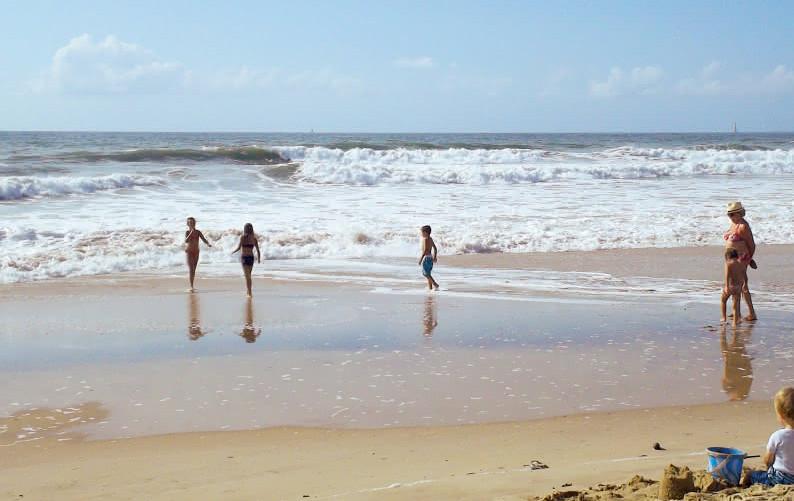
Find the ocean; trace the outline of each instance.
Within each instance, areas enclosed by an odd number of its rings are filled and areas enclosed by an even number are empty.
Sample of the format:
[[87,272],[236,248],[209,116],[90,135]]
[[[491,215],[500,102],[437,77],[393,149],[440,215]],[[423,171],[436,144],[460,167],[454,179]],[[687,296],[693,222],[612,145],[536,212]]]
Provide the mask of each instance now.
[[199,274],[240,275],[237,257],[230,254],[245,223],[252,223],[259,238],[266,272],[295,278],[323,270],[345,280],[361,271],[387,270],[392,279],[416,275],[413,264],[419,253],[419,226],[430,224],[441,254],[506,252],[510,253],[718,245],[729,223],[723,213],[728,201],[743,201],[758,244],[794,244],[794,133],[665,134],[420,134],[0,132],[0,284],[133,271],[160,274],[185,274],[183,240],[186,217],[193,216],[213,247],[202,249]]

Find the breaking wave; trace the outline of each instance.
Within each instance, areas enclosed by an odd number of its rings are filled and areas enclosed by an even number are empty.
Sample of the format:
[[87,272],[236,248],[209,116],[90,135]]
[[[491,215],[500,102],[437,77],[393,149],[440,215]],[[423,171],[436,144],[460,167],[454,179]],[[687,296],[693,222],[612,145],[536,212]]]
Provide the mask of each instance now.
[[364,185],[391,184],[447,184],[532,183],[565,179],[628,179],[743,174],[794,174],[794,150],[750,150],[714,148],[704,149],[678,149],[621,147],[586,153],[577,153],[530,149],[503,148],[499,149],[473,149],[451,148],[439,150],[397,148],[388,150],[361,148],[346,150],[319,147],[292,146],[275,148],[279,155],[300,165],[292,176],[296,180],[309,183]]
[[114,174],[113,175],[93,177],[68,177],[64,176],[52,177],[34,177],[28,176],[6,177],[0,178],[0,201],[8,201],[32,198],[57,197],[75,194],[85,194],[101,191],[133,188],[139,186],[160,186],[165,184],[161,178],[153,176]]
[[45,156],[35,155],[18,155],[9,157],[7,161],[16,163],[37,162],[49,162],[92,163],[109,161],[129,163],[138,162],[204,162],[208,161],[237,163],[253,165],[267,165],[283,163],[287,161],[276,152],[270,149],[251,146],[252,147],[209,147],[197,149],[185,148],[174,149],[168,148],[156,148],[127,150],[110,152],[78,151]]

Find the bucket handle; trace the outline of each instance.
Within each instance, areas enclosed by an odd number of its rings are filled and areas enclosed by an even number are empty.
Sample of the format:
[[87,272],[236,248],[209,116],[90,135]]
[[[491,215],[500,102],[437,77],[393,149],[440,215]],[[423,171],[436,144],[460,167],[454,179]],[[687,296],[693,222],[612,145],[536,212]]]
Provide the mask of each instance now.
[[730,455],[724,459],[716,466],[711,470],[712,473],[721,474],[721,472],[726,466],[727,464],[731,459]]

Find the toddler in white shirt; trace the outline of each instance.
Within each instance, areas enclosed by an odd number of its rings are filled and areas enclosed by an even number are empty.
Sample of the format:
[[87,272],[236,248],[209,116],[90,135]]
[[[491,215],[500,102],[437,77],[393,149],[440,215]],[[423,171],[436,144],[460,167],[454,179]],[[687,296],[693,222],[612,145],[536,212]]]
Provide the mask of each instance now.
[[742,485],[748,485],[757,483],[766,485],[789,484],[794,484],[794,428],[794,391],[793,387],[784,387],[777,392],[774,399],[774,405],[778,420],[783,428],[774,432],[770,437],[763,460],[767,467],[767,471],[755,471],[744,475],[742,479]]

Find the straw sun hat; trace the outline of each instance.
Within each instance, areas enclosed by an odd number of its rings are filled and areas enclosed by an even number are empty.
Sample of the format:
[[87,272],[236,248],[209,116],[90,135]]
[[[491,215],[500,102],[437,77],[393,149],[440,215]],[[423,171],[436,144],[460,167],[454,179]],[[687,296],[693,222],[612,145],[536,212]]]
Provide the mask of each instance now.
[[727,209],[727,214],[729,215],[735,213],[743,213],[746,211],[745,210],[741,203],[741,202],[736,201],[738,202],[732,202],[728,204]]

